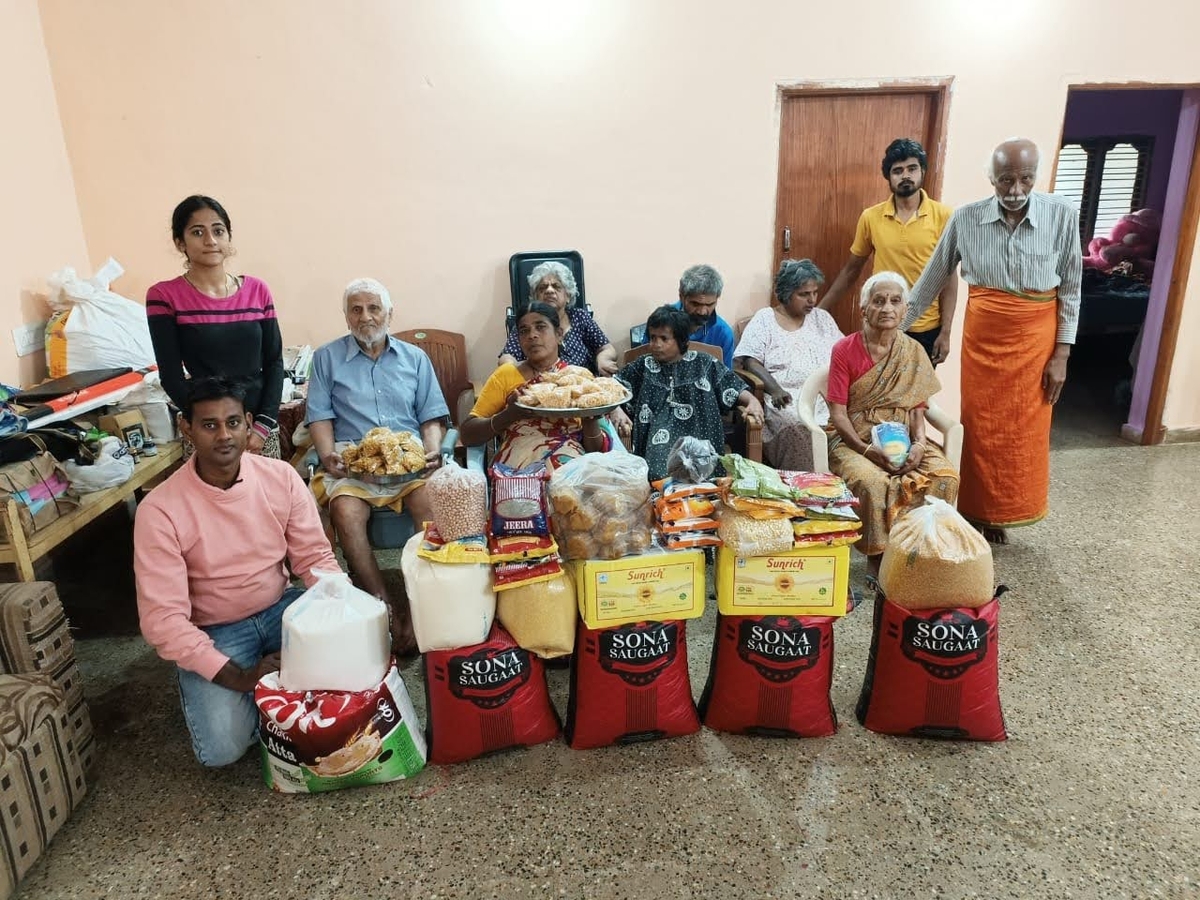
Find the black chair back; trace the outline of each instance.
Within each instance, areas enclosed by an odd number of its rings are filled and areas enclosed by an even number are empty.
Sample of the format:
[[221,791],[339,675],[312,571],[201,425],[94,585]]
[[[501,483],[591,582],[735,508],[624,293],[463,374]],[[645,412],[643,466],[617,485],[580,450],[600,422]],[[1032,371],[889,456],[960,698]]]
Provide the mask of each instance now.
[[534,268],[544,262],[559,262],[566,266],[573,274],[578,291],[577,297],[572,305],[586,308],[583,260],[578,250],[563,250],[561,251],[527,251],[513,254],[509,260],[510,291],[511,299],[510,305],[506,311],[506,330],[511,330],[516,320],[525,310],[529,302],[528,276]]

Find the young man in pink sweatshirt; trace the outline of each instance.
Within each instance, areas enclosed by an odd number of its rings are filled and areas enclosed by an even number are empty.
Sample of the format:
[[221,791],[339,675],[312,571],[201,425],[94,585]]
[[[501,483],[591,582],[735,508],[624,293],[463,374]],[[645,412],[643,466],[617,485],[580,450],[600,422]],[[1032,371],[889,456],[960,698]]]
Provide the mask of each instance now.
[[285,560],[308,587],[315,582],[314,570],[340,571],[323,529],[313,495],[289,463],[246,453],[252,417],[244,410],[244,388],[225,377],[193,380],[180,427],[196,448],[193,456],[140,504],[135,521],[134,558],[141,632],[162,658],[177,663],[181,703],[197,759],[206,766],[225,766],[240,759],[257,738],[258,716],[251,693],[260,676],[278,669],[282,613],[303,591],[290,586]]

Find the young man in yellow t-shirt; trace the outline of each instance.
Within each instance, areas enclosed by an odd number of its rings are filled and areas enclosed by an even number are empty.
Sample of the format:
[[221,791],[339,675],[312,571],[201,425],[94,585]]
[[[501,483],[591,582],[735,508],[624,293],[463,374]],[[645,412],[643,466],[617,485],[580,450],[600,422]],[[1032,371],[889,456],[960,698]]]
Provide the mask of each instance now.
[[[863,211],[860,215],[848,259],[819,304],[820,309],[828,310],[837,304],[849,286],[857,280],[870,256],[874,254],[874,271],[894,271],[904,276],[910,288],[917,280],[933,252],[952,212],[950,207],[929,197],[922,187],[927,167],[927,155],[916,140],[900,138],[888,145],[882,161],[882,172],[893,192],[890,198]],[[935,366],[947,358],[957,293],[957,277],[951,276],[937,300],[909,327],[908,334],[922,344]]]

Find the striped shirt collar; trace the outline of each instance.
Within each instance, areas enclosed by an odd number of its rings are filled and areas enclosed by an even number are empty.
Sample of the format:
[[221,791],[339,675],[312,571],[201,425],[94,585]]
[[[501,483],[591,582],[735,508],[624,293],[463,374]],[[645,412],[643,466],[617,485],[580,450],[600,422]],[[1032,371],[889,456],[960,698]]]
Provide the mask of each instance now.
[[[1028,222],[1031,227],[1038,228],[1038,212],[1041,208],[1044,201],[1040,192],[1031,192],[1025,218],[1021,222]],[[999,221],[1003,222],[1003,209],[999,202],[999,198],[993,195],[991,202],[984,210],[979,222],[986,223]]]
[[[923,188],[919,190],[921,198],[915,217],[918,218],[928,215],[928,209],[929,197]],[[893,193],[885,202],[883,215],[887,217],[896,218],[895,196]]]

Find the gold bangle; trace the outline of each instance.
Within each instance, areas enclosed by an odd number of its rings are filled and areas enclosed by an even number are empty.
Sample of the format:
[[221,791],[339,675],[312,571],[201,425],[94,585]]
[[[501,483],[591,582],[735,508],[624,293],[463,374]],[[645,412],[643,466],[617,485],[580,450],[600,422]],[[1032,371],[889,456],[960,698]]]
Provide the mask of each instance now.
[[489,427],[492,435],[496,437],[497,433],[495,426],[494,421],[497,414],[493,414],[493,415],[489,417]]

